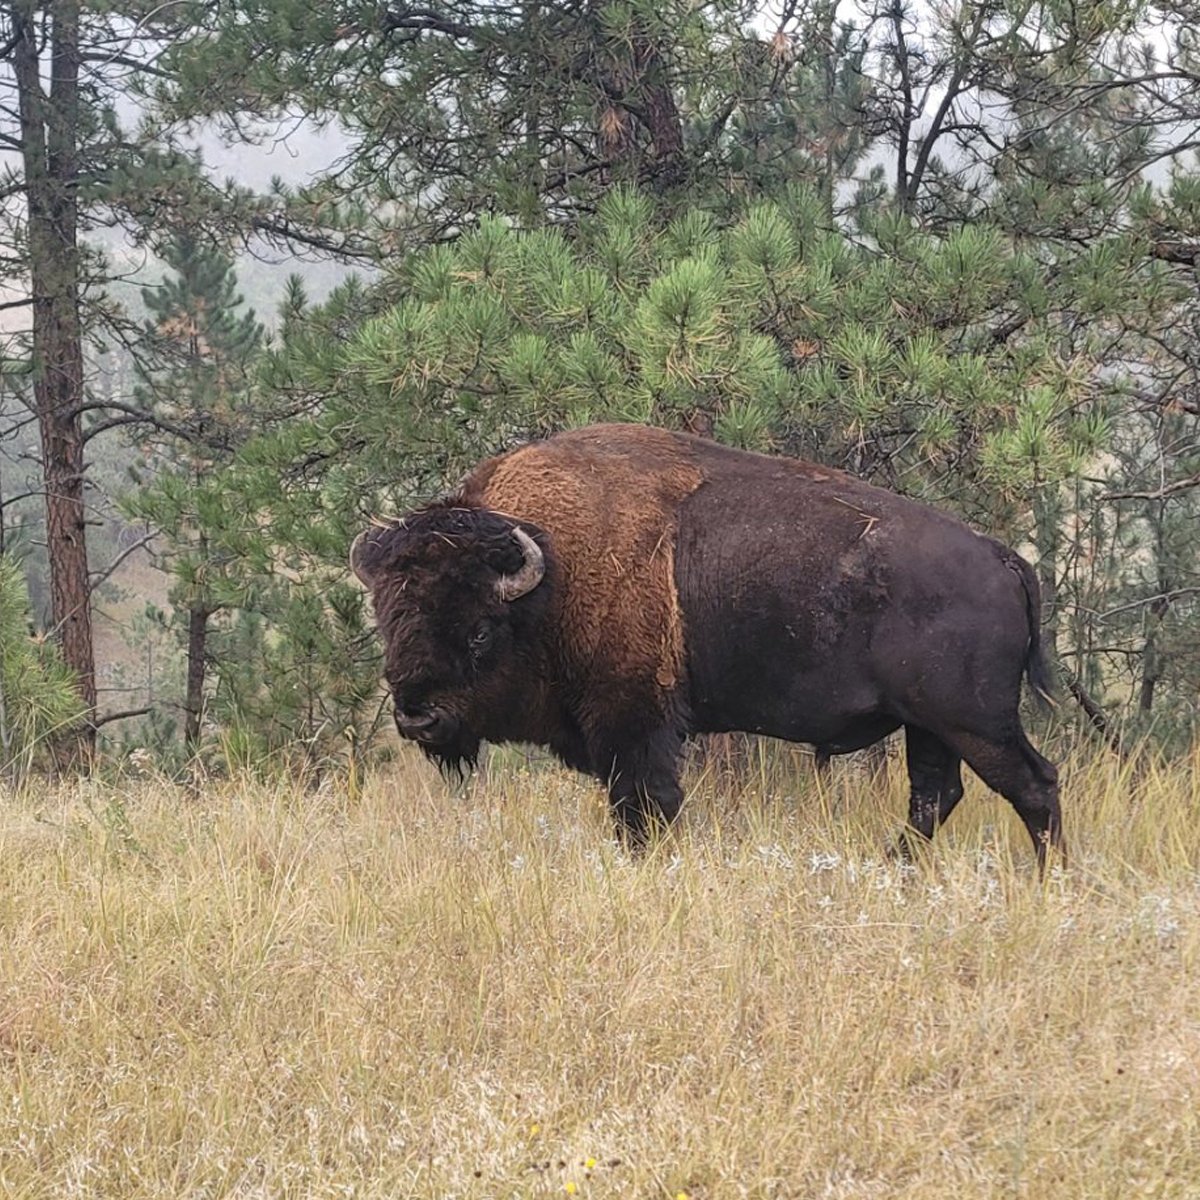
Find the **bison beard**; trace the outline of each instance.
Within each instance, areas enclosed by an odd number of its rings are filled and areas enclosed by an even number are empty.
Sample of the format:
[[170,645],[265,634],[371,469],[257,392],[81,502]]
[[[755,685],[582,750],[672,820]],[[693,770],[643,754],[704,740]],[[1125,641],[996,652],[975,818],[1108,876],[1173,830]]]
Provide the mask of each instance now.
[[1023,676],[1040,696],[1050,688],[1038,628],[1039,596],[1035,573],[1018,554],[951,517],[821,466],[736,451],[693,437],[640,426],[602,425],[558,435],[480,464],[452,497],[360,535],[350,553],[353,569],[372,592],[399,729],[449,774],[473,764],[481,740],[535,742],[607,784],[617,827],[636,842],[679,811],[679,755],[686,734],[738,730],[821,745],[824,754],[858,750],[904,727],[911,789],[904,849],[945,823],[962,795],[961,764],[964,760],[1021,815],[1043,865],[1048,845],[1062,846],[1056,770],[1030,745],[1017,715]]
[[421,746],[422,752],[428,760],[434,764],[445,778],[462,782],[468,772],[477,766],[481,740],[463,731],[459,740],[439,746]]

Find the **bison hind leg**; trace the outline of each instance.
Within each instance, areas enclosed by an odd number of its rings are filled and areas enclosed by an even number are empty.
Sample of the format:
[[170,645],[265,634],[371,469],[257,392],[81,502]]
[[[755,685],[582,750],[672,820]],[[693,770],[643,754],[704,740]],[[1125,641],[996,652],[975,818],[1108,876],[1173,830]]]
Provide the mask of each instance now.
[[1065,861],[1066,850],[1063,838],[1057,769],[1035,749],[1018,725],[1015,731],[998,738],[969,733],[956,733],[947,739],[988,786],[1008,800],[1022,820],[1034,844],[1040,873],[1044,873],[1048,850],[1053,846]]
[[960,756],[942,740],[924,729],[910,725],[905,727],[907,765],[910,782],[910,794],[908,823],[899,840],[899,851],[904,858],[911,859],[915,844],[928,842],[937,830],[949,817],[963,795]]

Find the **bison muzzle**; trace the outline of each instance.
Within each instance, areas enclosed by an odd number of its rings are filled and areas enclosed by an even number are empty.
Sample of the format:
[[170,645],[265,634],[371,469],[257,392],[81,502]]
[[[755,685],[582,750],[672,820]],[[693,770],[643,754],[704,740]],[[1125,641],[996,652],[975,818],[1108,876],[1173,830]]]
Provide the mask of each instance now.
[[950,516],[820,465],[738,451],[694,437],[635,425],[598,425],[557,435],[481,463],[452,496],[360,534],[350,554],[354,571],[372,593],[398,731],[450,770],[474,761],[482,740],[544,744],[569,765],[606,782],[617,827],[635,843],[680,810],[680,749],[690,732],[746,731],[849,753],[904,727],[911,793],[907,837],[929,838],[962,798],[961,762],[1012,803],[1034,841],[1039,862],[1062,840],[1056,769],[1031,746],[1018,715],[1023,677],[1042,695],[1050,688],[1039,633],[1039,590],[1033,570],[1017,553]]

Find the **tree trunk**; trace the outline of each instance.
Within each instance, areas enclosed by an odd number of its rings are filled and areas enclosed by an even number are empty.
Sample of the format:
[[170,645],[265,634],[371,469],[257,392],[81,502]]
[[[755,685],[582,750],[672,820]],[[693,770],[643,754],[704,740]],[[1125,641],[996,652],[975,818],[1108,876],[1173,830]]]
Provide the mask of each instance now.
[[24,0],[11,9],[14,33],[13,62],[18,89],[33,305],[34,396],[41,437],[47,544],[54,630],[88,711],[88,720],[75,732],[76,748],[87,759],[94,749],[96,694],[84,501],[84,458],[80,410],[83,400],[83,358],[79,302],[80,272],[77,240],[79,20],[79,0],[53,0],[49,97],[42,88],[34,3]]
[[1048,656],[1056,662],[1058,653],[1059,617],[1057,572],[1061,547],[1062,504],[1050,485],[1042,484],[1035,493],[1032,507],[1035,526],[1034,539],[1037,551],[1036,575],[1038,579],[1042,609],[1038,616],[1042,621],[1041,637]]
[[912,200],[909,177],[909,145],[916,113],[908,50],[904,27],[906,14],[902,0],[893,0],[888,14],[891,19],[895,38],[893,50],[897,71],[899,76],[903,108],[897,126],[896,201],[901,212],[911,213]]
[[1121,737],[1100,705],[1086,690],[1078,678],[1066,676],[1066,688],[1079,704],[1092,727],[1102,736],[1113,752],[1120,757],[1124,757],[1125,751]]
[[650,35],[638,34],[633,42],[633,66],[639,87],[641,105],[640,116],[651,138],[652,160],[649,167],[651,185],[658,190],[669,190],[683,182],[685,173],[683,129],[682,122],[671,87],[669,74],[660,48]]
[[836,35],[836,2],[831,0],[816,11],[816,22],[820,30],[824,86],[822,124],[822,140],[824,144],[824,163],[821,184],[822,205],[826,221],[830,228],[834,227],[835,213],[835,142],[837,131],[832,118],[836,96],[837,80],[837,63],[835,47]]
[[1159,649],[1159,636],[1171,604],[1169,597],[1175,585],[1166,571],[1165,500],[1159,500],[1158,505],[1151,505],[1151,518],[1154,528],[1154,557],[1158,561],[1156,574],[1158,597],[1146,609],[1144,624],[1146,635],[1141,651],[1141,685],[1138,691],[1138,707],[1142,713],[1150,713],[1154,706],[1154,692],[1163,676],[1164,665],[1163,656]]
[[194,754],[199,750],[203,714],[204,686],[206,674],[206,650],[211,612],[206,607],[196,606],[189,609],[185,709],[185,745],[189,754]]
[[[1153,709],[1155,690],[1161,675],[1161,670],[1155,638],[1155,626],[1151,624],[1147,630],[1143,651],[1142,676],[1140,681],[1138,705],[1140,711],[1148,715]],[[1158,617],[1152,613],[1151,620],[1157,623]]]
[[[598,80],[607,102],[600,116],[598,146],[601,157],[608,165],[604,173],[606,178],[634,177],[660,191],[667,191],[683,182],[686,175],[683,122],[673,93],[669,70],[661,46],[649,32],[639,29],[633,33],[628,45],[629,57],[622,64],[603,70]],[[635,118],[649,136],[649,156],[638,156],[633,122]]]
[[0,776],[9,786],[13,786],[17,779],[17,767],[12,754],[13,739],[11,726],[8,719],[3,673],[4,664],[0,657],[0,752],[4,758],[0,766]]

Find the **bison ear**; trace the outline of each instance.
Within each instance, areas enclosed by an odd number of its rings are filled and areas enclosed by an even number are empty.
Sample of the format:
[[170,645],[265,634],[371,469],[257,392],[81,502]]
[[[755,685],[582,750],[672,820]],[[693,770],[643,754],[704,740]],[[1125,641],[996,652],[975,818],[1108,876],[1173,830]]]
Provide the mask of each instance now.
[[371,530],[366,530],[359,534],[354,540],[351,546],[349,556],[349,564],[356,577],[369,589],[373,589],[378,578],[378,570],[371,570],[370,559],[370,546],[368,540]]

